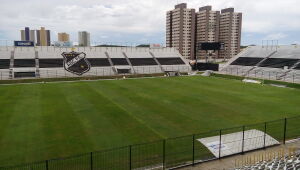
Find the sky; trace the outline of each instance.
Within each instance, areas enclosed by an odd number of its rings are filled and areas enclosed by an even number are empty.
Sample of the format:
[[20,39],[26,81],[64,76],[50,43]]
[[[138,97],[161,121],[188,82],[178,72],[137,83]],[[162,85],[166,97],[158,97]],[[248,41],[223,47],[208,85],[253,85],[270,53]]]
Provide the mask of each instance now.
[[91,33],[91,44],[110,44],[108,43],[118,44],[165,43],[165,39],[166,11],[173,9],[175,4],[184,2],[188,4],[188,8],[195,8],[197,12],[199,7],[207,5],[212,5],[213,10],[219,10],[230,7],[234,7],[236,12],[243,12],[242,35],[242,45],[247,45],[254,44],[258,45],[262,44],[262,40],[278,40],[279,44],[300,44],[300,0],[188,0],[184,1],[180,0],[80,0],[0,0],[0,44],[7,40],[20,40],[20,30],[27,26],[33,29],[39,29],[42,25],[51,31],[51,37],[53,41],[57,40],[57,32],[66,32],[70,34],[72,41],[77,42],[78,32],[84,30]]

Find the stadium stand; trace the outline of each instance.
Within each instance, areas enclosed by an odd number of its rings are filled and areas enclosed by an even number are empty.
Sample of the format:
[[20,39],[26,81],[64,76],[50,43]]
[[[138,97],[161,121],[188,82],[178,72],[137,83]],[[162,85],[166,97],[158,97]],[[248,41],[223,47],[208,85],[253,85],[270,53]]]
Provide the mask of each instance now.
[[14,60],[11,62],[13,73],[13,77],[15,78],[19,78],[36,77],[36,73],[37,75],[38,73],[37,63],[38,61],[35,54],[35,49],[33,48],[18,47],[20,48],[15,48],[13,52],[14,53],[11,59]]
[[127,74],[134,73],[133,69],[128,60],[126,54],[125,56],[122,49],[124,48],[118,48],[120,49],[112,50],[115,48],[108,48],[106,52],[107,56],[111,59],[113,69],[115,70],[117,74]]
[[159,73],[163,72],[163,71],[159,65],[159,63],[154,58],[149,51],[148,48],[139,48],[138,51],[135,52],[128,49],[126,53],[136,73],[140,74]]
[[253,46],[249,47],[228,62],[220,71],[222,73],[242,76],[259,78],[284,81],[300,83],[300,73],[299,69],[300,59],[300,46],[294,45],[289,46],[276,46],[271,47]]
[[27,77],[47,78],[62,77],[75,77],[80,76],[67,71],[64,67],[64,61],[62,53],[74,51],[77,52],[82,52],[87,55],[85,57],[92,68],[82,76],[109,76],[121,74],[144,74],[163,73],[167,71],[189,72],[191,70],[189,65],[182,57],[176,49],[172,48],[161,48],[155,49],[139,47],[86,47],[64,48],[60,48],[51,46],[45,47],[0,47],[0,79],[26,78]]
[[39,74],[40,78],[57,77],[61,77],[66,76],[66,73],[64,69],[63,68],[63,59],[61,55],[61,53],[69,51],[67,49],[63,48],[60,49],[51,47],[46,48],[44,47],[36,47],[35,49],[37,52],[39,60]]
[[0,69],[9,69],[10,65],[10,59],[0,59]]
[[3,79],[9,79],[11,77],[10,74],[11,70],[10,72],[11,52],[11,51],[5,49],[7,48],[0,48],[0,57],[1,55],[0,62],[0,77],[1,81]]
[[48,59],[40,58],[39,61],[39,68],[58,68],[63,67],[63,59],[53,58],[55,59]]
[[300,170],[300,153],[299,151],[292,154],[280,156],[278,153],[273,157],[275,158],[269,158],[273,156],[272,153],[267,160],[259,161],[254,164],[250,165],[246,165],[238,168],[235,168],[235,170]]
[[83,52],[86,54],[86,58],[87,58],[91,65],[91,70],[84,75],[90,76],[94,76],[99,75],[99,74],[104,76],[115,75],[115,73],[112,67],[108,57],[107,58],[106,52],[104,48],[93,48],[79,47],[74,51]]
[[171,49],[165,52],[162,52],[158,50],[154,50],[150,52],[155,56],[155,57],[162,67],[163,70],[166,71],[171,71],[184,72],[188,72],[190,68],[186,66],[189,64],[183,59],[178,51],[173,48],[171,48]]

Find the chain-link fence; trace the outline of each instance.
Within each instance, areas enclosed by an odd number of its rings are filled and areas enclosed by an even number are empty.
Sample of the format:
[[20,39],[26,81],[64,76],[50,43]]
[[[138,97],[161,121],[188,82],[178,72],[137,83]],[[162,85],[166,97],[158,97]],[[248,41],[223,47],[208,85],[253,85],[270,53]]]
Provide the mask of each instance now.
[[224,68],[221,72],[225,73],[225,74],[241,76],[245,77],[249,77],[262,79],[269,80],[275,80],[289,82],[296,83],[300,83],[300,70],[284,70],[265,68],[267,69],[259,69],[243,67],[227,67],[229,68]]
[[158,74],[163,73],[171,71],[182,73],[187,73],[191,70],[190,66],[182,65],[168,65],[166,66],[137,66],[117,67],[119,66],[113,67],[94,67],[90,69],[90,71],[79,76],[67,71],[63,68],[43,69],[44,68],[39,69],[33,68],[27,68],[8,70],[0,70],[0,80],[20,79],[24,79],[54,78],[66,78],[87,77],[85,78],[92,77],[99,77],[120,76],[137,75]]
[[204,133],[172,138],[141,144],[101,151],[88,153],[67,158],[47,160],[30,164],[18,166],[0,168],[2,170],[89,170],[114,170],[149,169],[173,169],[177,167],[191,165],[232,155],[276,145],[283,144],[288,140],[300,137],[300,116],[296,117],[288,118],[262,123],[212,131]]

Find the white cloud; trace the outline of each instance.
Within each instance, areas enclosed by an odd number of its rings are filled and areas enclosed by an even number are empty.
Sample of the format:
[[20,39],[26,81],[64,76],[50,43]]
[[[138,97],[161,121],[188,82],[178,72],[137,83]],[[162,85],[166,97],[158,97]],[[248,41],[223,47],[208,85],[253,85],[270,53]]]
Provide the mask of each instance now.
[[276,33],[272,34],[269,34],[263,39],[268,40],[279,40],[287,37],[289,35],[282,33]]
[[[19,30],[26,26],[36,29],[42,25],[54,32],[68,32],[72,34],[75,42],[77,39],[77,31],[84,30],[91,31],[92,39],[99,40],[108,37],[120,35],[138,35],[137,41],[143,39],[147,39],[152,36],[163,35],[165,31],[165,19],[166,11],[174,8],[175,3],[183,1],[171,0],[149,0],[147,1],[135,0],[52,0],[48,1],[40,0],[0,0],[0,32],[4,32],[9,39],[15,39],[19,38]],[[227,7],[234,7],[236,11],[243,13],[243,33],[252,34],[258,33],[263,34],[275,34],[273,36],[281,38],[288,35],[279,35],[278,33],[300,30],[300,12],[299,8],[300,4],[299,0],[217,0],[188,0],[188,7],[197,8],[206,5],[212,5],[214,10],[220,10]],[[165,37],[156,37],[161,40]]]

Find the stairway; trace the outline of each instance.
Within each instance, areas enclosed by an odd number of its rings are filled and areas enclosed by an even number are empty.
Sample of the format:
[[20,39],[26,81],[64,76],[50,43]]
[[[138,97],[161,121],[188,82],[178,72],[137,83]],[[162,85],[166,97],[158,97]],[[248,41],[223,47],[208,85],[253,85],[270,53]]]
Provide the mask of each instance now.
[[126,59],[131,68],[133,72],[133,74],[137,74],[136,73],[132,65],[132,64],[129,59],[125,52],[122,52],[122,53]]
[[13,72],[14,62],[14,57],[15,51],[11,51],[10,60],[10,65],[9,74],[9,78],[12,79],[14,78]]
[[161,64],[159,62],[156,58],[154,54],[153,53],[149,51],[150,54],[153,58],[160,68],[163,73],[165,71]]
[[35,51],[35,56],[36,70],[36,76],[35,74],[36,78],[38,78],[40,77],[39,64],[39,60],[38,51]]
[[117,75],[118,74],[116,69],[115,68],[113,63],[108,53],[106,51],[105,54],[110,64],[115,75]]

